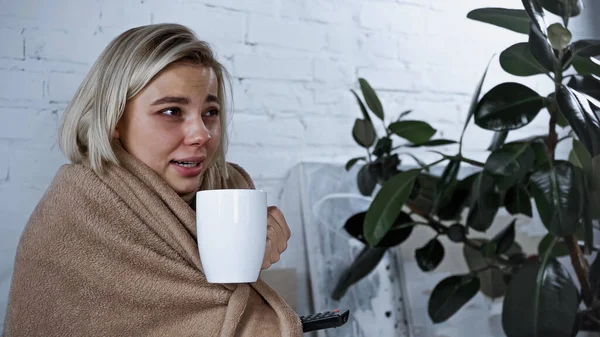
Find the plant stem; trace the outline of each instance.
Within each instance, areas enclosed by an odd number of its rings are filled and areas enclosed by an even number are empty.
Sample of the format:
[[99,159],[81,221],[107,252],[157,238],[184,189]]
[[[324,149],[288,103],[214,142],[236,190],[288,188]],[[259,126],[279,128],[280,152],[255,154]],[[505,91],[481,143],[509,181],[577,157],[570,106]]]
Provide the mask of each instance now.
[[465,244],[471,248],[478,250],[481,248],[481,245],[477,244],[476,242],[471,240],[472,239],[465,238],[464,241]]
[[590,286],[588,282],[589,266],[583,255],[583,254],[578,244],[575,236],[568,236],[564,237],[564,241],[568,249],[572,264],[579,280],[581,284],[582,292],[583,297],[584,301],[588,307],[592,304],[593,298]]
[[426,165],[423,169],[428,168],[429,168],[438,164],[448,159],[445,157],[443,158],[438,160],[432,163]]
[[428,224],[431,228],[435,230],[438,234],[443,234],[447,233],[448,227],[447,227],[440,223],[436,221],[431,218],[429,218],[430,222]]
[[[593,298],[588,278],[589,270],[589,266],[583,255],[578,243],[576,236],[572,235],[563,238],[568,249],[572,264],[582,288],[583,299],[588,307],[592,304]],[[557,113],[559,109],[556,98],[548,109],[550,113],[549,132],[549,136],[547,140],[547,153],[549,158],[553,161],[555,157],[555,153],[557,142],[558,144],[556,131]],[[559,90],[562,85],[563,75],[561,61],[565,53],[561,50],[555,63],[555,77],[554,81],[555,87],[555,95]],[[565,28],[568,23],[568,17],[565,17]]]
[[485,165],[484,163],[470,159],[466,158],[461,155],[460,155],[455,159],[457,159],[464,162],[468,163],[472,165],[480,167],[484,167]]
[[474,275],[478,274],[479,273],[493,268],[500,269],[498,266],[492,265],[487,265],[487,266],[471,271],[471,274]]
[[[558,143],[557,135],[556,130],[557,119],[558,107],[555,98],[551,105],[548,109],[550,113],[549,130],[549,134],[546,143],[546,147],[547,155],[550,161],[553,161],[555,157],[555,150]],[[555,90],[558,91],[560,87],[560,83],[555,86]]]
[[571,135],[567,135],[565,136],[564,136],[559,139],[558,139],[557,143],[559,143],[564,140],[572,137]]

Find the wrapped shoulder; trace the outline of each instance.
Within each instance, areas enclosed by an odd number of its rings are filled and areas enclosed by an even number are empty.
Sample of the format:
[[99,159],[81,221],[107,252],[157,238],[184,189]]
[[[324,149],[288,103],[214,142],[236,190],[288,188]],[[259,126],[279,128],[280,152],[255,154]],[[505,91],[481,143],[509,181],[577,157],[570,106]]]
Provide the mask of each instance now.
[[227,165],[228,175],[227,184],[229,188],[250,189],[255,189],[254,183],[249,174],[240,166],[234,163],[228,162]]

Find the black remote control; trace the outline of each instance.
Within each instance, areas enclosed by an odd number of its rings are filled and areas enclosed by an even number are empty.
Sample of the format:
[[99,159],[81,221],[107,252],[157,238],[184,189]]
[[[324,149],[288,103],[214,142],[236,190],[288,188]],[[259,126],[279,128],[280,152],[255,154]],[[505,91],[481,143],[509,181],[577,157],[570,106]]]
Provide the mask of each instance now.
[[349,315],[349,310],[341,310],[338,309],[330,311],[324,312],[303,316],[300,317],[302,324],[303,328],[303,332],[307,332],[312,331],[330,328],[336,328],[346,323],[348,319]]

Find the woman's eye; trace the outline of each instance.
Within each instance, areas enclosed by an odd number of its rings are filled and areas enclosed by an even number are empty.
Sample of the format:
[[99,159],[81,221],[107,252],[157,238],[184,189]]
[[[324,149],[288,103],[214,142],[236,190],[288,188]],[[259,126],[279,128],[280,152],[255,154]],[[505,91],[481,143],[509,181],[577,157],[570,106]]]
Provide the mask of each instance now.
[[161,111],[161,113],[166,115],[173,116],[177,116],[181,115],[181,109],[174,107],[173,108],[169,108]]
[[211,117],[218,116],[219,114],[219,110],[217,109],[210,109],[212,110],[208,110],[205,115]]

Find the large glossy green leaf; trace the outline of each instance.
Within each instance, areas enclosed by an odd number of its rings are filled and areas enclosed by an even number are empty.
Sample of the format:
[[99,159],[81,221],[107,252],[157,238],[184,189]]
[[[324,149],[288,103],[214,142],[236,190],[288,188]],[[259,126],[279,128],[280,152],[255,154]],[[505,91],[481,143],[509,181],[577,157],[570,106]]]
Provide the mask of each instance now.
[[[463,255],[470,271],[473,272],[477,271],[477,277],[479,278],[481,285],[481,292],[490,298],[494,299],[504,296],[506,289],[506,284],[504,280],[504,273],[496,268],[491,268],[486,270],[482,270],[486,267],[494,263],[494,259],[492,258],[485,257],[481,249],[477,249],[469,246],[470,245],[463,245]],[[515,254],[522,253],[522,249],[518,243],[514,242],[505,254],[510,256]],[[487,247],[490,241],[486,239],[476,238],[470,240],[483,247]],[[497,247],[497,245],[492,245]]]
[[[410,216],[406,212],[401,212],[395,221],[393,226],[379,243],[376,247],[391,247],[402,243],[409,237],[415,224]],[[344,228],[349,234],[365,244],[368,244],[363,234],[364,226],[364,220],[367,212],[359,212],[348,218],[344,226]]]
[[539,263],[528,264],[514,274],[507,290],[503,305],[502,318],[502,325],[507,337],[545,337],[549,336],[558,337],[571,337],[579,302],[578,291],[567,270],[554,258],[549,258],[546,265]]
[[547,252],[551,245],[551,242],[554,240],[555,236],[549,233],[538,243],[538,256],[543,256],[547,254],[552,257],[557,257],[568,256],[569,252],[568,248],[562,239],[559,239],[553,246],[551,252]]
[[467,18],[505,28],[518,33],[527,34],[529,33],[530,25],[530,20],[525,10],[500,8],[480,8],[471,11],[468,13]]
[[552,23],[548,28],[548,39],[552,47],[557,50],[565,50],[569,45],[572,39],[572,33],[560,23]]
[[426,171],[429,172],[429,167],[420,159],[413,154],[411,153],[401,153],[404,155],[410,156],[418,165]]
[[468,275],[455,275],[446,278],[436,285],[429,299],[428,306],[428,313],[433,323],[440,323],[446,321],[451,317],[477,294],[480,288],[480,283],[479,278]]
[[379,184],[383,184],[390,178],[399,172],[398,168],[397,168],[400,163],[399,159],[398,154],[394,153],[394,154],[383,156],[376,159],[370,163],[369,167],[369,171]]
[[500,201],[500,195],[496,190],[494,179],[484,171],[481,171],[478,175],[472,187],[470,207],[467,219],[467,226],[481,232],[487,231],[492,224],[499,207]]
[[597,205],[592,202],[596,200],[593,194],[594,193],[590,193],[590,189],[586,188],[584,200],[584,205],[583,214],[580,220],[580,228],[583,228],[583,234],[576,237],[584,239],[584,245],[583,250],[585,254],[591,254],[593,249],[594,243],[594,227],[598,225],[598,220],[593,218],[598,214]]
[[539,0],[522,0],[522,3],[530,19],[533,24],[533,28],[538,29],[543,36],[547,36],[546,26],[544,16],[544,12]]
[[[600,169],[599,164],[600,156],[592,157],[592,161],[590,173],[587,175],[586,186],[586,193],[588,201],[591,205],[600,205]],[[600,218],[600,207],[589,207],[590,215],[591,219],[596,223]]]
[[522,214],[529,217],[532,217],[532,213],[531,198],[529,194],[523,185],[517,184],[508,189],[508,190],[504,197],[504,205],[506,209],[509,213],[513,215]]
[[422,121],[412,120],[404,120],[389,124],[389,128],[391,132],[411,142],[416,144],[420,144],[426,142],[435,134],[437,130],[432,127],[427,123]]
[[360,98],[356,93],[355,91],[351,89],[351,91],[354,95],[361,110],[364,120],[371,122],[371,118],[364,104]]
[[497,131],[499,132],[495,132],[491,142],[487,150],[490,151],[494,151],[498,149],[503,146],[509,132],[507,131]]
[[431,271],[438,267],[442,261],[444,257],[445,253],[444,248],[440,241],[436,238],[432,238],[427,244],[420,248],[415,250],[415,258],[420,269],[426,272]]
[[382,187],[369,207],[365,217],[364,230],[365,237],[368,243],[373,246],[377,245],[393,225],[401,210],[402,205],[406,202],[413,188],[416,177],[420,174],[420,169],[415,169],[397,174],[388,180]]
[[582,173],[580,169],[565,161],[556,161],[552,167],[540,170],[531,175],[530,179],[531,187],[531,192],[535,200],[540,217],[543,223],[550,233],[556,236],[564,237],[573,234],[577,229],[579,218],[582,216],[584,196]]
[[456,141],[445,139],[433,139],[422,143],[412,144],[406,145],[409,147],[431,147],[449,145],[459,143]]
[[457,243],[463,243],[466,237],[466,228],[462,225],[458,223],[457,223],[448,227],[447,233],[446,233],[448,237],[451,241]]
[[592,156],[600,155],[600,121],[592,109],[587,99],[581,94],[563,85],[562,84],[557,92],[557,100],[559,108],[571,126],[577,136]]
[[476,109],[474,117],[477,125],[485,129],[495,131],[511,130],[520,128],[530,123],[544,106],[544,98],[531,89],[521,84],[512,82],[497,85],[485,94],[480,101]]
[[366,243],[363,232],[364,224],[364,219],[367,212],[360,212],[353,215],[345,221],[344,230],[345,228],[346,232],[355,238],[364,243]]
[[461,180],[456,186],[450,198],[445,198],[439,208],[437,214],[440,220],[458,220],[461,218],[463,210],[468,206],[469,197],[471,193],[473,184],[476,180],[478,172]]
[[545,69],[545,72],[554,72],[554,65],[557,60],[553,50],[547,38],[542,35],[537,29],[531,29],[529,35],[529,39],[527,44],[530,50],[531,54],[538,64]]
[[600,299],[600,254],[597,254],[595,258],[590,267],[588,280],[589,279],[591,289],[596,299]]
[[567,86],[579,92],[590,96],[600,101],[600,81],[594,77],[590,75],[576,75],[571,78],[567,84]]
[[496,250],[495,254],[503,254],[507,252],[512,246],[515,240],[515,226],[516,218],[504,229],[495,235],[491,242],[496,243]]
[[574,138],[572,141],[572,149],[569,155],[569,161],[574,165],[582,169],[587,173],[591,173],[592,160],[591,156],[582,143],[578,140]]
[[396,119],[399,120],[400,120],[408,115],[412,113],[412,110],[406,110],[399,114],[398,118]]
[[563,72],[571,67],[574,54],[570,48],[570,47],[566,49],[563,54],[561,59],[560,60],[560,64],[561,62]]
[[375,156],[382,156],[383,154],[390,153],[392,146],[392,140],[388,137],[381,137],[377,142],[374,148],[373,153]]
[[550,167],[551,162],[547,152],[547,146],[544,140],[531,141],[530,145],[535,153],[534,168],[537,169],[547,168]]
[[376,137],[375,131],[371,122],[363,119],[356,119],[353,127],[352,134],[354,139],[359,145],[363,147],[368,148],[373,145],[374,141],[375,141]]
[[587,75],[592,74],[600,77],[600,60],[596,59],[597,58],[583,57],[577,55],[573,57],[572,64],[576,71],[581,75]]
[[396,219],[393,226],[383,238],[377,245],[377,247],[392,247],[400,244],[404,242],[409,238],[411,234],[415,224],[411,217],[405,212],[401,212],[399,216]]
[[491,153],[486,162],[484,168],[493,175],[496,182],[499,188],[505,189],[511,186],[516,182],[521,179],[533,168],[535,157],[535,153],[528,142],[510,143]]
[[346,171],[349,171],[358,161],[362,160],[366,160],[366,158],[364,157],[356,157],[351,159],[346,163],[345,167]]
[[536,59],[533,54],[529,44],[525,42],[521,42],[513,45],[504,50],[500,55],[500,64],[504,71],[508,72],[510,74],[518,76],[531,76],[546,73],[547,71]]
[[446,203],[448,198],[452,197],[455,187],[457,183],[457,178],[461,163],[460,160],[451,160],[447,165],[442,174],[438,183],[435,196],[433,212],[436,213],[439,208],[442,204]]
[[461,133],[460,142],[461,146],[466,129],[478,106],[479,97],[481,93],[482,87],[486,77],[492,58],[490,58],[481,78],[476,87],[472,97],[471,96],[471,101],[468,113]]
[[[543,8],[556,15],[563,17],[567,14],[568,16],[573,17],[578,15],[582,12],[583,8],[583,4],[581,0],[539,0]],[[565,4],[569,3],[569,8],[568,13]]]
[[367,163],[360,169],[357,175],[357,185],[360,193],[365,196],[370,196],[373,192],[377,184],[377,179],[372,173],[370,168],[370,164]]
[[365,101],[370,109],[379,119],[384,120],[384,113],[382,105],[377,95],[371,86],[366,79],[360,77],[359,82]]
[[[564,128],[565,127],[569,126],[569,123],[563,115],[559,108],[556,112],[557,114],[557,125]],[[548,101],[547,106],[551,106],[555,104],[556,98],[556,94],[557,93],[553,92],[552,93],[548,95],[547,99]]]
[[366,246],[356,258],[352,265],[345,270],[340,277],[336,286],[332,294],[332,298],[335,300],[341,299],[344,295],[349,287],[368,275],[378,265],[386,251],[386,248],[381,248],[377,247],[373,248]]
[[572,43],[571,48],[572,52],[577,55],[583,57],[589,57],[600,56],[600,40],[583,39],[585,40],[576,41]]

